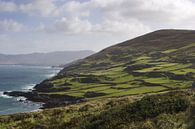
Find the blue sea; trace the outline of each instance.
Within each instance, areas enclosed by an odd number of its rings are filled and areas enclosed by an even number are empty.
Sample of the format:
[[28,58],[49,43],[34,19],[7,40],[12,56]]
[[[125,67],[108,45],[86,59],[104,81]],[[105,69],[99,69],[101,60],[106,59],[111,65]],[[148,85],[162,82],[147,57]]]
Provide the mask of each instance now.
[[32,90],[34,86],[38,83],[39,83],[45,79],[52,77],[60,71],[60,68],[56,68],[37,66],[14,65],[13,65],[0,65],[0,115],[13,114],[13,113],[26,112],[33,111],[39,109],[41,105],[40,103],[35,103],[27,101],[24,101],[22,102],[18,100],[24,99],[26,98],[19,98],[11,97],[4,95],[3,94],[4,91],[27,91]]

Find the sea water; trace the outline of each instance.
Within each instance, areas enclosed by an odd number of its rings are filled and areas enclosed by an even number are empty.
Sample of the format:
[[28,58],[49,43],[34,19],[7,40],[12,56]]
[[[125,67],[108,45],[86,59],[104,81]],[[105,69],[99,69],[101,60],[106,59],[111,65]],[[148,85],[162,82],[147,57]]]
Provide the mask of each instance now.
[[19,101],[26,99],[24,98],[19,97],[21,98],[12,97],[4,95],[3,94],[4,91],[27,91],[32,90],[33,87],[38,83],[39,83],[45,79],[52,77],[60,71],[60,68],[56,68],[41,66],[34,66],[16,65],[0,65],[0,115],[13,114],[13,113],[26,112],[33,111],[39,109],[41,105],[40,103],[35,103],[27,101]]

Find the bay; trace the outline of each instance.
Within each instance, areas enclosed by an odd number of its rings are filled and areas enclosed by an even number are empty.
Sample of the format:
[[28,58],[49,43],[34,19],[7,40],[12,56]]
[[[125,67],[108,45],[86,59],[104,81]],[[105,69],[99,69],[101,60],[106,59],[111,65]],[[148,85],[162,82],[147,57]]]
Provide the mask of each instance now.
[[59,72],[60,70],[60,68],[56,68],[41,66],[35,66],[17,65],[0,65],[0,115],[3,115],[16,113],[33,111],[39,109],[41,105],[40,103],[35,103],[27,101],[22,101],[24,102],[18,101],[25,98],[19,98],[11,97],[4,95],[3,94],[4,91],[26,91],[30,90],[37,84],[44,80],[53,76]]

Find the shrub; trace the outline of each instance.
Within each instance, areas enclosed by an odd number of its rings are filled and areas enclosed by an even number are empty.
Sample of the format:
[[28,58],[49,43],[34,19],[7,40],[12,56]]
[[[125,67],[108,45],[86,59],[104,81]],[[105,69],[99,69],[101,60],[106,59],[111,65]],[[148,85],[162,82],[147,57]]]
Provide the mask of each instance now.
[[[123,125],[135,121],[142,121],[151,118],[153,118],[159,115],[164,113],[168,114],[172,114],[177,113],[182,111],[186,111],[186,110],[189,106],[189,101],[184,97],[175,96],[170,94],[165,94],[167,95],[162,95],[148,96],[143,98],[139,101],[135,102],[131,104],[128,104],[119,108],[115,108],[108,111],[103,112],[96,116],[93,116],[86,120],[87,121],[84,128],[82,129],[117,129],[118,125]],[[152,129],[152,126],[149,122],[148,124],[144,126],[150,126]]]

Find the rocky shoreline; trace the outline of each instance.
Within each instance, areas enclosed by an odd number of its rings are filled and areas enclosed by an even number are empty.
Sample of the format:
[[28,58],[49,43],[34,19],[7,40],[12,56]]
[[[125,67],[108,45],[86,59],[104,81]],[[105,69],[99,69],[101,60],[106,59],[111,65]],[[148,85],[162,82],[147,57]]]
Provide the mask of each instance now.
[[[43,103],[42,107],[40,108],[43,109],[48,108],[52,108],[56,107],[65,106],[70,104],[74,104],[83,102],[87,101],[83,98],[79,97],[75,97],[67,95],[53,94],[48,94],[40,92],[39,93],[36,89],[31,91],[26,92],[22,91],[18,91],[4,92],[4,94],[9,96],[16,97],[25,97],[27,101],[38,102]],[[40,88],[40,84],[38,84],[39,86]]]

